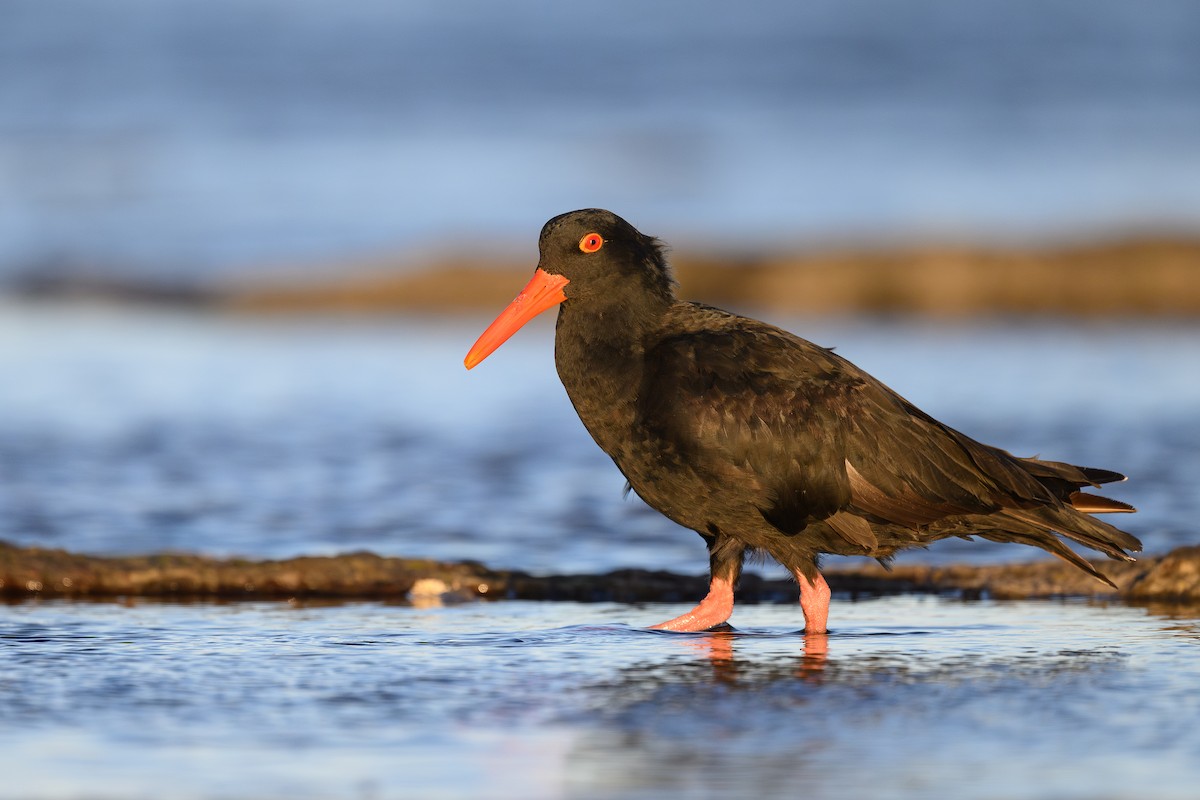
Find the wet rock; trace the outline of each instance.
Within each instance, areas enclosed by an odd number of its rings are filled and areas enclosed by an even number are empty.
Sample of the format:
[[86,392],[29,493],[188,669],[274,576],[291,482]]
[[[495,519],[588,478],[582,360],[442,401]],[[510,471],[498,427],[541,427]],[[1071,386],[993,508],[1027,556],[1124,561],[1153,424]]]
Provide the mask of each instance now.
[[15,599],[32,596],[78,598],[154,597],[168,599],[209,599],[236,600],[324,598],[331,599],[405,599],[419,580],[438,581],[444,592],[481,597],[495,581],[491,572],[474,562],[446,563],[420,559],[385,558],[369,553],[355,553],[332,557],[301,557],[277,561],[254,561],[174,554],[127,557],[99,557],[41,548],[23,548],[0,542],[0,596]]
[[[966,597],[990,597],[1000,599],[1019,599],[1065,597],[1116,598],[1120,591],[1102,583],[1070,565],[1056,560],[1027,563],[991,565],[905,566],[888,571],[872,563],[856,569],[826,571],[826,577],[834,592],[873,595],[912,593],[954,594]],[[1136,563],[1112,562],[1098,563],[1099,569],[1119,586],[1125,585],[1158,559],[1147,559]]]
[[1160,559],[1132,581],[1124,593],[1125,598],[1137,600],[1177,602],[1200,602],[1200,545],[1178,548]]
[[[424,604],[490,599],[557,600],[583,602],[695,602],[707,590],[707,577],[631,569],[599,574],[536,576],[521,572],[491,570],[478,563],[388,558],[369,553],[262,561],[170,554],[130,557],[99,557],[41,548],[23,548],[0,542],[0,597],[15,600],[36,597],[112,599],[130,597],[237,600],[286,599],[393,600]],[[888,571],[873,563],[825,572],[834,593],[851,596],[926,593],[1010,599],[1061,597],[1088,597],[1122,599],[1135,602],[1200,603],[1200,545],[1131,563],[1107,562],[1097,564],[1121,589],[1114,590],[1067,564],[1056,561],[998,565],[904,566]],[[743,577],[736,596],[740,603],[796,602],[797,589],[791,581],[766,580],[751,573]]]

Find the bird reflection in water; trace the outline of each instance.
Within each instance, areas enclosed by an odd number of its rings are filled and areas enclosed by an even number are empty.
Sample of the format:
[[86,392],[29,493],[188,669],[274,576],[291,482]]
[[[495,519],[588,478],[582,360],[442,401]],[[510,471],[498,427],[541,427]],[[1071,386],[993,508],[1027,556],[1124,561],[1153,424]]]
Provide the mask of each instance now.
[[[711,666],[714,682],[732,686],[738,685],[747,662],[739,662],[736,656],[736,642],[747,637],[727,624],[698,636],[681,637],[681,643],[706,658]],[[802,652],[792,666],[794,676],[803,681],[816,684],[821,682],[828,658],[829,634],[808,634],[803,637]],[[756,668],[755,678],[762,677]]]

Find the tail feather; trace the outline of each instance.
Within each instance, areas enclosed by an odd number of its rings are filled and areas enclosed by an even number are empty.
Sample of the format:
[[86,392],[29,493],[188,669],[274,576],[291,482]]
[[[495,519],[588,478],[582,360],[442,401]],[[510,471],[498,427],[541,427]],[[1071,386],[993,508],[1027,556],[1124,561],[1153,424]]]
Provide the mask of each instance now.
[[1017,460],[1024,469],[1053,491],[1067,488],[1078,489],[1089,486],[1096,487],[1104,484],[1125,481],[1127,476],[1114,471],[1091,467],[1082,467],[1063,462],[1048,461],[1035,458],[1018,458]]
[[1136,537],[1107,523],[1065,506],[1061,508],[1046,507],[1031,509],[1006,509],[997,516],[1010,516],[1042,530],[1055,533],[1090,548],[1104,553],[1112,559],[1130,561],[1136,560],[1125,551],[1140,551],[1143,545]]
[[987,532],[976,532],[980,537],[999,542],[1016,542],[1041,548],[1059,557],[1115,589],[1119,589],[1114,582],[1098,570],[1090,563],[1072,550],[1053,534],[1035,529],[1027,532],[1008,531],[991,533]]
[[1099,485],[1109,483],[1127,481],[1126,475],[1113,471],[1104,469],[1088,467],[1077,467],[1092,485]]
[[1131,513],[1137,511],[1134,507],[1126,503],[1108,498],[1080,491],[1076,491],[1069,495],[1068,499],[1072,507],[1078,511],[1092,514],[1105,513]]
[[[1091,564],[1063,542],[1062,537],[1105,554],[1114,560],[1135,561],[1128,551],[1141,551],[1141,542],[1130,534],[1067,505],[1060,507],[1048,506],[1029,508],[1006,508],[989,515],[979,515],[962,519],[972,535],[999,542],[1013,542],[1035,546],[1051,553],[1115,588],[1114,584]],[[1115,501],[1098,498],[1103,502],[1123,506]]]

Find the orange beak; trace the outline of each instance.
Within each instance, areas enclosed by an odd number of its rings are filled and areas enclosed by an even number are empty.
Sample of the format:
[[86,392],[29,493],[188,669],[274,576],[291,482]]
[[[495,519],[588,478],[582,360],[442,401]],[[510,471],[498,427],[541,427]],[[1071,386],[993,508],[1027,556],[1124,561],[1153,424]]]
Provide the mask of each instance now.
[[530,320],[542,312],[566,300],[563,288],[569,281],[566,277],[545,272],[538,268],[529,282],[509,305],[480,336],[467,354],[464,363],[468,370],[480,363]]

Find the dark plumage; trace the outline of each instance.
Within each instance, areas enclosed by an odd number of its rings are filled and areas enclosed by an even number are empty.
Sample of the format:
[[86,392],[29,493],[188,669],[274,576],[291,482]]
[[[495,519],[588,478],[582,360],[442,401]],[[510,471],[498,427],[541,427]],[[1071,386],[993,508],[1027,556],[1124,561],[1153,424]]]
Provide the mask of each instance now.
[[584,425],[646,503],[704,537],[709,549],[713,583],[709,596],[694,610],[659,627],[695,630],[722,623],[732,609],[732,590],[747,552],[760,551],[779,561],[797,576],[809,632],[824,632],[829,592],[817,569],[821,553],[871,556],[886,562],[898,550],[953,536],[1035,545],[1108,582],[1106,578],[1060,540],[1061,536],[1120,560],[1142,547],[1136,538],[1083,512],[1133,511],[1130,506],[1082,491],[1123,477],[1119,473],[1015,456],[978,442],[933,419],[843,357],[771,325],[700,304],[678,301],[660,244],[608,211],[589,209],[554,217],[541,231],[539,268],[526,290],[483,336],[466,358],[473,367],[530,317],[560,302],[555,355],[559,376]]

